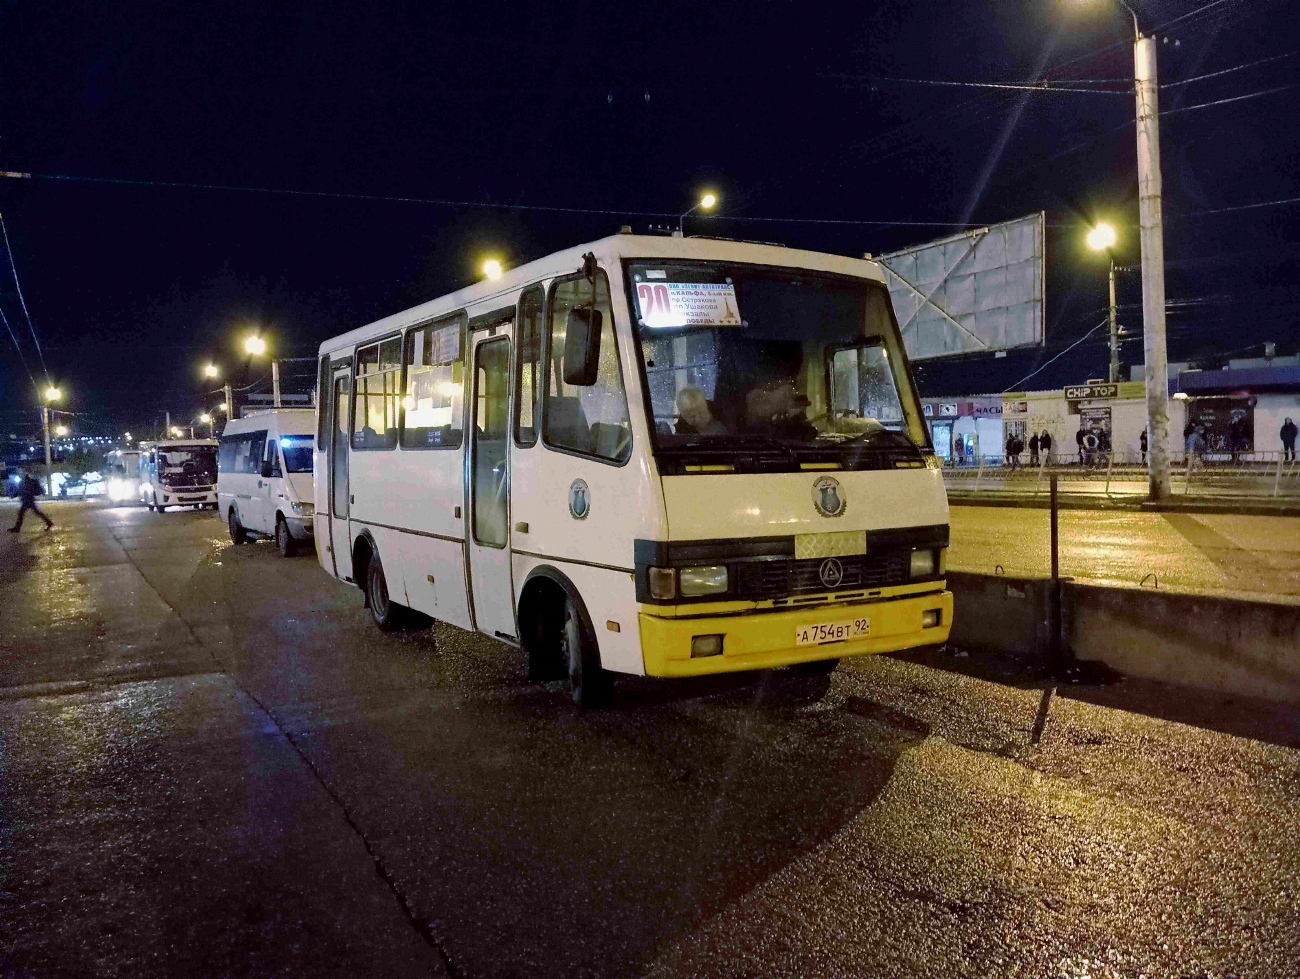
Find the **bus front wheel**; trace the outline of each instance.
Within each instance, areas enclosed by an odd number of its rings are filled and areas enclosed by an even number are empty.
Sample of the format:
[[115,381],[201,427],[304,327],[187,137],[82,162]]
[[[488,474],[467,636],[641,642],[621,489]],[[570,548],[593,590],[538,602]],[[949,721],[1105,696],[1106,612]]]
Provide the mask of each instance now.
[[569,692],[575,704],[582,709],[593,709],[607,706],[612,699],[613,690],[611,677],[600,665],[594,637],[572,598],[566,598],[561,636],[561,648],[567,667]]

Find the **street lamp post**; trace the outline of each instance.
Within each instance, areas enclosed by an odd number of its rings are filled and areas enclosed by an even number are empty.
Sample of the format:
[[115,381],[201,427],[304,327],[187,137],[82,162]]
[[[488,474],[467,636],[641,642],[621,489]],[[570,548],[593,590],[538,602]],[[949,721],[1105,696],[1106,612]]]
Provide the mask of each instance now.
[[47,496],[52,496],[52,461],[50,435],[50,404],[61,399],[62,393],[58,387],[51,385],[44,390],[42,403],[41,407],[44,443],[46,485],[45,492]]
[[698,209],[710,210],[717,204],[717,198],[715,194],[711,193],[705,193],[698,202],[686,211],[679,214],[679,224],[678,237],[684,236],[684,218]]
[[1117,320],[1116,269],[1113,250],[1116,238],[1114,230],[1109,224],[1099,224],[1088,234],[1087,243],[1092,249],[1106,252],[1109,262],[1109,305],[1108,309],[1110,362],[1109,371],[1109,382],[1116,383],[1120,380],[1119,343],[1119,332]]

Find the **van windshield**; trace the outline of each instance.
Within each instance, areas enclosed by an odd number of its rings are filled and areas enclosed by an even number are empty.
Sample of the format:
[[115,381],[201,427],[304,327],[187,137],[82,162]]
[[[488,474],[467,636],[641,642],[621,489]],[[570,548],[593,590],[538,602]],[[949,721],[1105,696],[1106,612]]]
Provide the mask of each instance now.
[[288,473],[309,473],[313,471],[314,459],[313,439],[309,436],[294,437],[282,436],[280,440],[280,447],[283,454],[285,468]]
[[786,457],[791,467],[823,458],[846,466],[877,467],[882,454],[915,464],[930,445],[884,286],[870,281],[806,271],[709,262],[654,261],[629,263],[629,302],[640,343],[652,413],[655,445],[659,455],[748,456],[758,450]]

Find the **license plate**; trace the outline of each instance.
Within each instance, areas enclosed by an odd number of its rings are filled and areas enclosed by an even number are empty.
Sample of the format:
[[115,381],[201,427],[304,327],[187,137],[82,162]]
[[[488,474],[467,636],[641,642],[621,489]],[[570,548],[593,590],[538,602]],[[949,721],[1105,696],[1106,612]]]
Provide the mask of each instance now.
[[870,621],[866,616],[848,620],[809,624],[796,627],[796,645],[806,645],[841,642],[870,636]]

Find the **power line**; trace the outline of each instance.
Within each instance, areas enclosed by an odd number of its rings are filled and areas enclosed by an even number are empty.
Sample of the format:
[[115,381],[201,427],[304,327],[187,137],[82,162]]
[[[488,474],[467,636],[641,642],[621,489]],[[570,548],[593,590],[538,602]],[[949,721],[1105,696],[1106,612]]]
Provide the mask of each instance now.
[[1007,83],[909,78],[896,77],[841,75],[831,76],[844,80],[951,87],[962,87],[1019,91],[1121,95],[1132,95],[1134,90],[1112,90],[1071,87],[1055,84],[1045,78],[1042,82],[1014,83]]
[[1162,84],[1160,88],[1164,89],[1176,87],[1228,74],[1293,57],[1299,52],[1292,51],[1283,54],[1269,57],[1246,63],[1229,68],[1203,74],[1186,79]]
[[1254,92],[1243,95],[1161,111],[1160,117],[1184,113],[1200,109],[1238,102],[1293,89],[1299,86],[1292,84]]
[[1242,0],[1211,0],[1211,2],[1162,24],[1148,33],[1153,35],[1164,31],[1175,24],[1200,16],[1226,3],[1240,3]]
[[1187,215],[1170,215],[1174,217],[1209,215],[1291,204],[1300,203],[1300,197],[1292,197],[1270,201],[1191,212]]
[[18,297],[35,344],[47,382],[49,382],[49,372],[43,356],[43,352],[22,293],[12,249],[4,223],[2,214],[0,214],[0,233],[2,233]]
[[39,391],[39,387],[28,365],[25,357],[22,351],[19,341],[2,309],[0,309],[0,320],[3,320],[7,330],[14,344],[20,361],[23,367],[30,379],[34,389]]
[[1072,344],[1054,356],[1027,375],[1005,389],[1003,393],[1015,391],[1026,381],[1042,371],[1052,363],[1081,344],[1100,328],[1109,324],[1108,319],[1104,319]]

